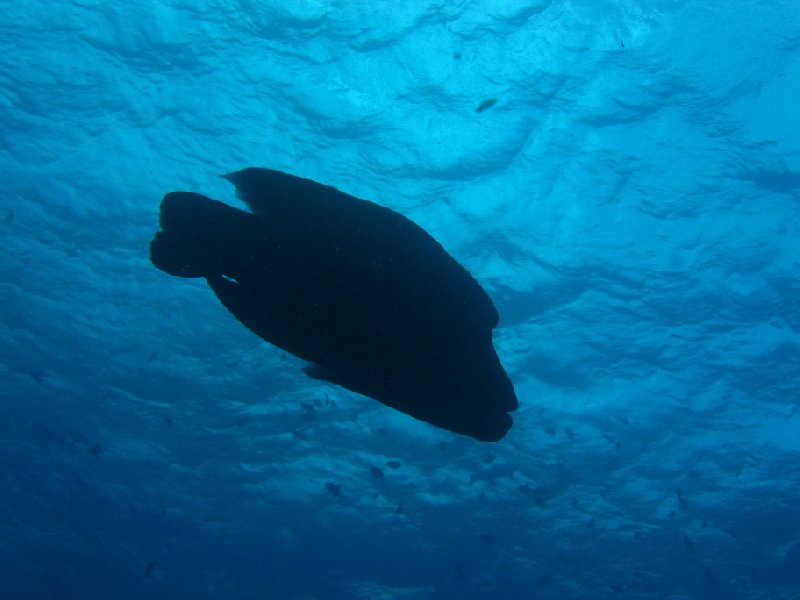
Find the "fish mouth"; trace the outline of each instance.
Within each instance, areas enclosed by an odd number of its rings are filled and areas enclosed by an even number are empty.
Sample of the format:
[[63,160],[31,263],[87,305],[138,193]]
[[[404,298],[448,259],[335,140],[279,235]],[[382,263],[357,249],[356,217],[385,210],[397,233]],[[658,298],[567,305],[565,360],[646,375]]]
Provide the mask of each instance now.
[[468,436],[482,442],[497,442],[503,439],[513,425],[513,419],[507,412],[495,410],[491,411],[473,411],[466,419],[464,414],[459,415],[458,421],[447,421],[445,422],[432,420],[428,421],[434,425],[448,430],[454,433]]
[[475,426],[469,435],[480,441],[487,442],[497,442],[504,438],[513,425],[513,418],[507,413],[494,413],[491,415],[485,415],[476,422]]

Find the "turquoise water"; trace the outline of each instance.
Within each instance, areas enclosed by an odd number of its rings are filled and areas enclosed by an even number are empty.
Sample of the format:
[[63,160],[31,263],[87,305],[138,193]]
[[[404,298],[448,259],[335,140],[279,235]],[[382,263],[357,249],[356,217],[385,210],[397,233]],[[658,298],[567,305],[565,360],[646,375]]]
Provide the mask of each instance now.
[[[66,3],[0,1],[0,170],[2,174],[0,280],[0,594],[3,598],[508,599],[699,598],[800,599],[800,158],[800,11],[794,1],[626,2],[529,1],[427,2],[262,1],[109,3],[75,0]],[[200,280],[177,280],[153,268],[147,257],[161,196],[172,190],[196,191],[235,205],[230,186],[217,176],[254,164],[317,180],[401,212],[425,228],[487,288],[501,316],[493,341],[520,397],[514,425],[502,442],[487,444],[435,428],[340,388],[305,377],[301,362],[262,342],[233,318]]]

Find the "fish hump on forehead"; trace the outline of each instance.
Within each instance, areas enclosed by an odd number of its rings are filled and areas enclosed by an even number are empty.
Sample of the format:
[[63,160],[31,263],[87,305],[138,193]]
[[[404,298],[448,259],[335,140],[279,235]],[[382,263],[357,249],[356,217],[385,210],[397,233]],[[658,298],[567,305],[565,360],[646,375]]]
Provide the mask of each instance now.
[[[394,252],[393,260],[414,261],[411,266],[418,270],[447,277],[441,283],[452,296],[460,296],[454,303],[469,304],[481,316],[484,326],[495,328],[500,318],[487,293],[462,266],[450,256],[438,242],[416,223],[396,212],[372,202],[353,197],[330,186],[275,170],[250,167],[221,176],[235,185],[237,197],[243,201],[254,214],[282,221],[285,227],[306,235],[337,234],[340,242],[344,237],[362,242],[373,241],[372,249]],[[350,249],[356,251],[365,249],[354,245]]]

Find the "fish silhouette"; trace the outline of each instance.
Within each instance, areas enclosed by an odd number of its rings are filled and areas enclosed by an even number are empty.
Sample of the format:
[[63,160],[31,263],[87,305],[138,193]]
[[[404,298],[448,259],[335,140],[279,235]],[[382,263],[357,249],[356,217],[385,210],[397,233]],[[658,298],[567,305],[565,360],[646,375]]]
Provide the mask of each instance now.
[[150,244],[150,259],[157,268],[177,277],[204,278],[218,298],[243,325],[275,346],[308,362],[306,374],[361,394],[435,426],[484,441],[496,441],[503,438],[513,423],[509,412],[518,408],[514,389],[493,348],[492,331],[498,324],[498,312],[479,283],[419,226],[398,213],[315,182],[277,171],[250,167],[224,176],[252,212],[241,210],[193,192],[173,192],[164,196],[160,209],[160,228]]

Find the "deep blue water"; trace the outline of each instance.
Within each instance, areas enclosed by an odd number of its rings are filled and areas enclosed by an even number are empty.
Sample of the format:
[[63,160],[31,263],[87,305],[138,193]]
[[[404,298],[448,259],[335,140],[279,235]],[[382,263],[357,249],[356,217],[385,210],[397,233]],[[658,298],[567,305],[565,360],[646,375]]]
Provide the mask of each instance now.
[[[299,599],[667,598],[800,599],[800,9],[795,0],[725,2],[518,0],[375,2],[307,0],[129,2],[0,1],[0,240],[0,597],[12,599],[192,598]],[[486,444],[433,428],[365,398],[303,376],[300,362],[267,345],[236,322],[201,281],[176,280],[151,267],[147,252],[164,192],[190,189],[233,203],[232,189],[217,175],[250,165],[279,169],[323,182],[404,213],[431,232],[488,289],[502,317],[494,342],[521,399],[513,430],[498,444]],[[329,494],[325,483],[341,485],[341,498]]]

